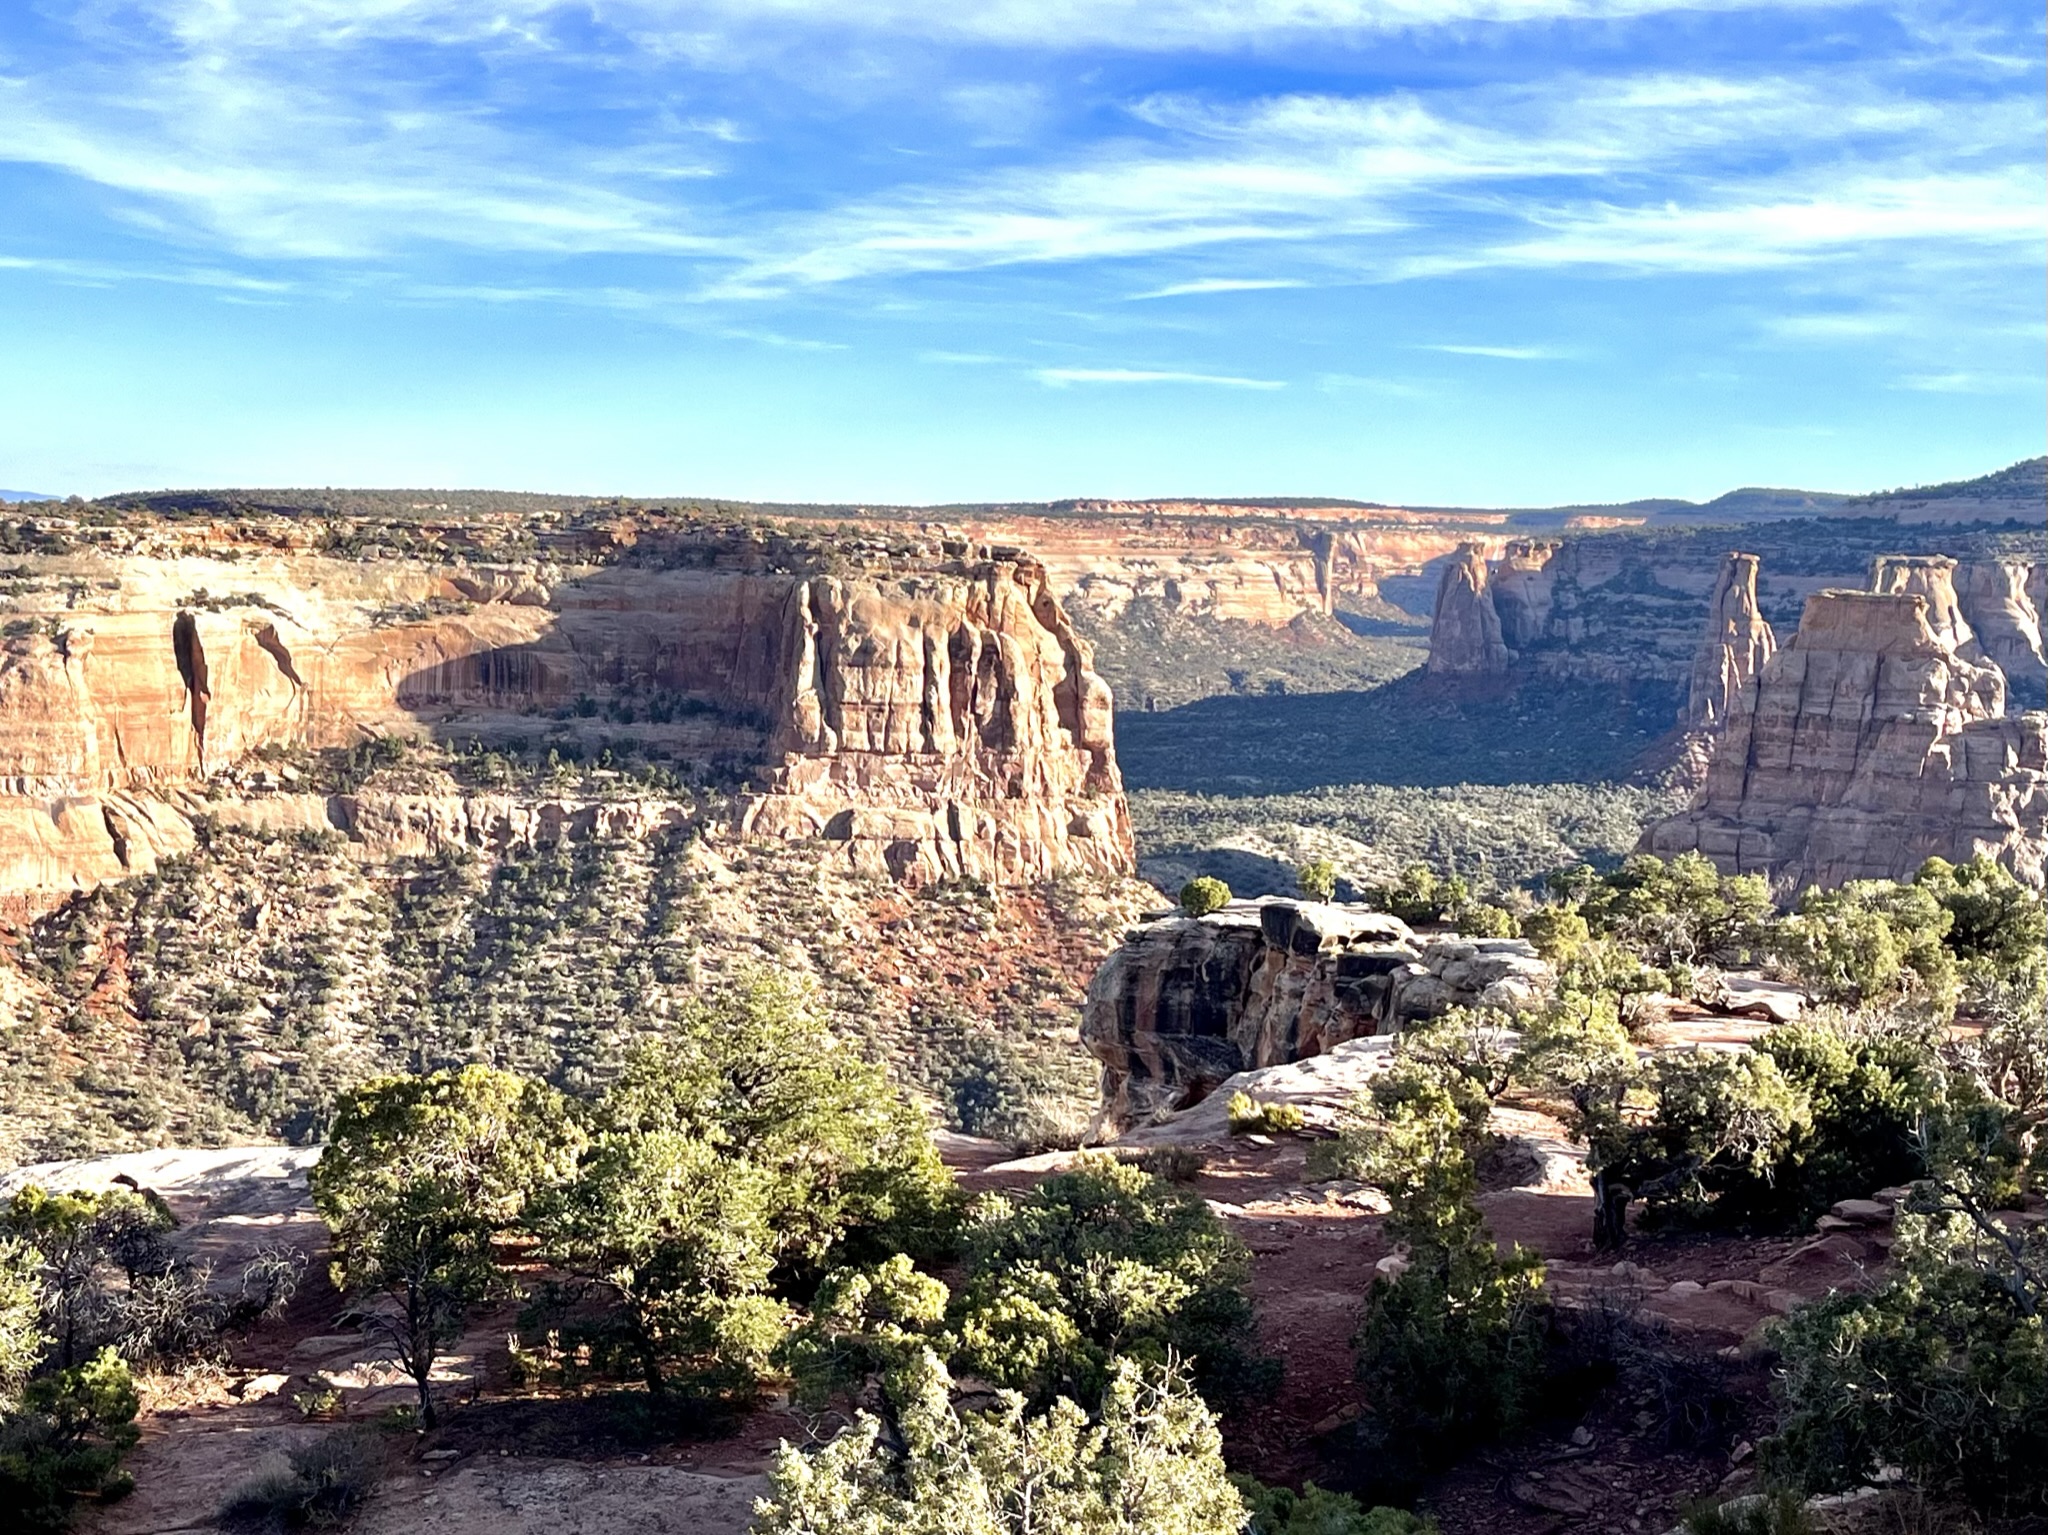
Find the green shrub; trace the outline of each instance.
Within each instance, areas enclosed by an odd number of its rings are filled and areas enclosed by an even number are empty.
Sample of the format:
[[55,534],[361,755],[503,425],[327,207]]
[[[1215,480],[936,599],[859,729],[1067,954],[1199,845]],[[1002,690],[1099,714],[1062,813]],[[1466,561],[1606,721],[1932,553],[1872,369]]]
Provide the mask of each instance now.
[[1536,948],[1540,956],[1554,967],[1564,966],[1591,935],[1585,917],[1574,909],[1559,905],[1540,905],[1522,916],[1520,923],[1522,935]]
[[1584,917],[1592,935],[1612,939],[1657,967],[1734,961],[1756,945],[1760,925],[1772,913],[1767,883],[1760,875],[1725,875],[1705,856],[1691,851],[1667,861],[1650,854],[1635,854],[1604,875],[1582,865],[1549,876],[1550,890]]
[[1232,895],[1228,885],[1221,880],[1210,876],[1199,876],[1185,883],[1180,892],[1179,903],[1188,917],[1200,918],[1221,909],[1231,901]]
[[1951,920],[1943,942],[1959,962],[1962,978],[1974,1003],[2003,986],[2029,997],[2037,1011],[2048,988],[2048,904],[1996,861],[1980,856],[1958,867],[1938,858],[1929,859],[1916,874],[1912,883],[1929,893]]
[[1453,1244],[1417,1244],[1397,1278],[1376,1277],[1367,1299],[1365,1320],[1356,1339],[1358,1373],[1367,1395],[1366,1438],[1393,1480],[1399,1467],[1421,1475],[1525,1423],[1537,1405],[1545,1375],[1549,1317],[1540,1256],[1519,1249],[1504,1258],[1474,1218],[1475,1234]]
[[1440,879],[1428,865],[1418,863],[1405,866],[1392,882],[1368,891],[1368,903],[1412,924],[1435,924],[1443,922],[1452,913],[1470,904],[1472,894],[1464,878],[1454,875]]
[[1175,1184],[1189,1184],[1196,1180],[1207,1163],[1206,1155],[1192,1147],[1180,1146],[1149,1147],[1135,1154],[1123,1153],[1123,1158],[1153,1177]]
[[13,1410],[19,1403],[21,1391],[41,1358],[47,1341],[41,1330],[41,1266],[34,1249],[16,1238],[0,1238],[0,1418]]
[[1271,1385],[1278,1367],[1258,1356],[1252,1308],[1245,1291],[1250,1257],[1199,1196],[1106,1155],[1089,1154],[1071,1170],[1048,1178],[1026,1194],[985,1196],[970,1213],[967,1275],[950,1311],[963,1369],[1043,1401],[1059,1393],[1088,1400],[1105,1388],[1113,1356],[1121,1353],[1151,1366],[1179,1357],[1207,1396],[1225,1398]]
[[1832,1491],[1862,1485],[1886,1466],[1900,1466],[1915,1486],[2008,1518],[2048,1512],[2048,1356],[2040,1314],[2028,1315],[1993,1277],[1962,1266],[1945,1266],[1896,1278],[1870,1294],[1839,1293],[1794,1313],[1776,1332],[1783,1364],[1778,1383],[1782,1414],[1778,1434],[1765,1448],[1769,1463],[1811,1491]]
[[902,1374],[894,1393],[901,1406],[889,1435],[882,1420],[862,1412],[848,1431],[812,1455],[784,1444],[770,1474],[769,1496],[759,1504],[755,1535],[1113,1535],[1242,1535],[1247,1509],[1225,1472],[1216,1420],[1173,1365],[1149,1370],[1119,1358],[1111,1367],[1094,1417],[1063,1396],[1034,1416],[1021,1396],[1008,1392],[990,1412],[961,1412],[950,1401],[950,1379],[937,1358],[927,1352]]
[[1226,1113],[1230,1134],[1291,1134],[1299,1132],[1305,1126],[1305,1116],[1299,1106],[1287,1103],[1255,1100],[1244,1091],[1234,1091],[1226,1105]]
[[1459,908],[1452,914],[1451,919],[1460,932],[1468,936],[1486,938],[1511,938],[1518,935],[1519,925],[1515,914],[1503,906],[1487,903],[1472,903]]
[[840,1046],[786,986],[758,979],[737,992],[696,1005],[660,1044],[639,1050],[587,1116],[590,1139],[573,1177],[537,1204],[530,1221],[552,1261],[611,1298],[614,1307],[588,1340],[599,1354],[638,1375],[656,1401],[702,1408],[741,1405],[787,1327],[788,1305],[835,1267],[939,1250],[950,1240],[956,1218],[954,1189],[922,1117],[876,1067]]
[[1958,992],[1958,965],[1943,941],[1956,920],[1929,887],[1872,880],[1850,882],[1834,890],[1809,889],[1800,900],[1796,915],[1779,924],[1770,941],[1813,994],[1825,1000],[1852,1005],[1905,998],[1919,1001],[1944,1020],[1954,1010]]
[[1299,893],[1308,900],[1327,903],[1334,898],[1337,884],[1337,872],[1334,863],[1327,859],[1318,859],[1303,864],[1296,870],[1296,882]]
[[229,1530],[252,1532],[285,1531],[342,1524],[370,1496],[382,1475],[385,1447],[373,1431],[339,1430],[288,1452],[282,1467],[255,1475],[231,1491],[217,1518]]
[[1249,1506],[1250,1516],[1244,1535],[1438,1535],[1436,1522],[1399,1509],[1384,1506],[1367,1509],[1349,1495],[1327,1491],[1310,1482],[1298,1493],[1284,1487],[1267,1487],[1248,1476],[1236,1476],[1232,1479]]
[[133,1480],[118,1464],[139,1437],[133,1421],[141,1405],[127,1366],[113,1349],[106,1349],[82,1365],[60,1369],[28,1383],[18,1409],[0,1419],[0,1505],[13,1521],[7,1528],[31,1535],[67,1529],[76,1502],[85,1496],[110,1501],[132,1489]]
[[430,1386],[435,1360],[461,1333],[469,1312],[506,1284],[491,1251],[494,1238],[521,1219],[529,1202],[570,1175],[582,1140],[560,1095],[543,1084],[486,1066],[424,1076],[379,1079],[343,1096],[327,1146],[311,1177],[315,1205],[331,1229],[336,1288],[375,1299],[364,1324],[383,1336],[415,1385],[421,1424],[436,1424]]
[[821,1409],[834,1393],[855,1388],[869,1375],[892,1375],[909,1367],[927,1346],[943,1353],[951,1346],[942,1329],[950,1296],[943,1282],[917,1272],[908,1258],[900,1254],[875,1267],[837,1270],[827,1276],[813,1298],[807,1320],[791,1334],[778,1351],[777,1360],[795,1379],[799,1401]]
[[1937,1110],[1945,1092],[1939,1063],[1928,1043],[1907,1035],[1864,1033],[1851,1036],[1819,1024],[1796,1024],[1772,1029],[1756,1041],[1756,1049],[1772,1059],[1785,1081],[1807,1100],[1806,1124],[1796,1129],[1776,1169],[1738,1201],[1746,1218],[1757,1224],[1803,1225],[1842,1198],[1863,1197],[1880,1188],[1909,1181],[1925,1172],[1918,1134],[1924,1117]]

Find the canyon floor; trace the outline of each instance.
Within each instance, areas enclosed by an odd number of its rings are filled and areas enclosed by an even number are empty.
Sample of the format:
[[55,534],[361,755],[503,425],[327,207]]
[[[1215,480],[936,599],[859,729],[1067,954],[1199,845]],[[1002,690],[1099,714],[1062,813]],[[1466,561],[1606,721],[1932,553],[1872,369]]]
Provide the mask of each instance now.
[[[1622,1258],[1593,1251],[1588,1186],[1556,1123],[1528,1107],[1503,1109],[1496,1128],[1526,1149],[1491,1176],[1482,1203],[1496,1237],[1542,1254],[1552,1292],[1618,1330],[1617,1372],[1523,1438],[1467,1458],[1424,1495],[1447,1535],[1666,1530],[1693,1498],[1744,1481],[1751,1445],[1767,1423],[1768,1368],[1759,1325],[1805,1298],[1863,1280],[1885,1257],[1882,1224],[1772,1241],[1637,1237]],[[413,1390],[362,1336],[342,1326],[342,1301],[326,1280],[304,1180],[312,1151],[268,1147],[107,1157],[42,1174],[91,1186],[121,1172],[162,1193],[181,1220],[178,1242],[228,1270],[242,1253],[283,1240],[315,1260],[287,1314],[237,1339],[223,1364],[149,1382],[132,1497],[86,1515],[87,1535],[147,1535],[208,1528],[228,1491],[293,1446],[355,1426],[390,1424]],[[515,1311],[482,1317],[442,1366],[443,1423],[429,1434],[388,1428],[384,1479],[355,1528],[364,1535],[409,1531],[740,1535],[777,1445],[828,1437],[836,1425],[772,1400],[715,1439],[638,1439],[617,1398],[552,1396],[519,1385],[507,1344]],[[1348,1344],[1377,1264],[1391,1253],[1376,1192],[1308,1178],[1306,1139],[1219,1135],[1220,1115],[1190,1116],[1178,1132],[1149,1137],[1195,1144],[1207,1159],[1194,1185],[1251,1250],[1262,1339],[1286,1367],[1279,1393],[1225,1419],[1230,1463],[1269,1480],[1342,1486],[1356,1474],[1349,1428],[1361,1409]],[[945,1136],[945,1156],[968,1189],[1028,1187],[1071,1154],[1018,1159],[995,1143]],[[1738,1044],[1752,1025],[1704,1019],[1675,1026],[1678,1038]]]

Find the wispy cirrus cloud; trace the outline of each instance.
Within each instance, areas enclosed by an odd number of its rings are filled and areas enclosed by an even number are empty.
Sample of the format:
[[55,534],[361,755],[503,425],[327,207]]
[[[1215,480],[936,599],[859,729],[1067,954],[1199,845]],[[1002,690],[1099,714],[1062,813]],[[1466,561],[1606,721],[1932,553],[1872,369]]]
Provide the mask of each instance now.
[[1305,279],[1271,278],[1267,279],[1209,278],[1174,283],[1129,296],[1134,301],[1225,293],[1304,288],[1310,285]]
[[1092,385],[1189,384],[1264,391],[1286,388],[1285,381],[1190,371],[1121,368],[1049,367],[1033,370],[1032,376],[1041,382],[1056,387],[1079,384]]
[[1556,360],[1569,354],[1556,349],[1534,346],[1438,343],[1423,345],[1420,349],[1439,353],[1507,360]]

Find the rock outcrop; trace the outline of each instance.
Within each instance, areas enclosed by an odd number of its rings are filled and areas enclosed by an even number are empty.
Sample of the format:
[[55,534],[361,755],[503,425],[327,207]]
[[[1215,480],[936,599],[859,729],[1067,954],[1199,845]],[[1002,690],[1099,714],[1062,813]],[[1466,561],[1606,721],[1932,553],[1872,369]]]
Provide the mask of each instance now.
[[1649,829],[1643,846],[1665,856],[1697,848],[1726,870],[1764,873],[1781,893],[1868,877],[1905,878],[1929,855],[1960,861],[1984,853],[2039,889],[2048,863],[2048,714],[2003,717],[2005,679],[1995,666],[1966,658],[1930,621],[1930,601],[1918,592],[1825,591],[1810,598],[1796,637],[1736,694],[1701,790],[1690,809]]
[[1428,668],[1430,675],[1449,677],[1496,675],[1507,672],[1513,656],[1504,638],[1502,621],[1492,596],[1489,570],[1482,544],[1468,542],[1446,563],[1440,579],[1433,613]]
[[1772,626],[1763,618],[1757,599],[1758,555],[1731,551],[1725,558],[1711,598],[1707,624],[1693,666],[1685,724],[1693,730],[1718,729],[1726,720],[1733,700],[1777,650]]
[[[845,547],[722,529],[637,538],[618,548],[494,566],[449,554],[352,558],[273,548],[237,528],[171,537],[169,549],[61,553],[23,564],[0,607],[0,898],[33,907],[191,845],[193,815],[235,813],[223,773],[267,756],[351,745],[385,735],[522,743],[591,739],[618,724],[671,759],[746,777],[734,819],[745,834],[817,837],[828,856],[909,882],[962,873],[998,882],[1040,880],[1068,868],[1128,873],[1134,856],[1111,738],[1111,698],[1033,559],[966,543]],[[412,824],[456,830],[505,824],[498,812],[453,805],[410,812]],[[330,805],[328,824],[358,836],[364,828]]]
[[1239,1071],[1306,1059],[1349,1039],[1395,1032],[1405,1023],[1463,1005],[1522,1007],[1549,984],[1549,971],[1520,940],[1419,939],[1398,918],[1353,907],[1268,899],[1233,904],[1204,918],[1169,917],[1138,928],[1105,961],[1090,984],[1082,1020],[1082,1042],[1102,1062],[1104,1122],[1126,1127],[1190,1106]]
[[1957,595],[1962,611],[1987,656],[2002,668],[2010,684],[2037,691],[2048,685],[2048,656],[2044,656],[2040,611],[2028,588],[2037,571],[2048,570],[2047,566],[2016,559],[1976,562],[1957,571]]
[[1516,650],[1541,641],[1551,613],[1554,581],[1551,564],[1562,544],[1556,541],[1510,540],[1488,573],[1494,607],[1499,617],[1505,643]]
[[1886,554],[1874,560],[1869,590],[1884,594],[1914,593],[1923,597],[1927,604],[1926,622],[1937,641],[1967,660],[1978,661],[1985,655],[1970,624],[1965,617],[1956,587],[1957,561],[1946,556]]

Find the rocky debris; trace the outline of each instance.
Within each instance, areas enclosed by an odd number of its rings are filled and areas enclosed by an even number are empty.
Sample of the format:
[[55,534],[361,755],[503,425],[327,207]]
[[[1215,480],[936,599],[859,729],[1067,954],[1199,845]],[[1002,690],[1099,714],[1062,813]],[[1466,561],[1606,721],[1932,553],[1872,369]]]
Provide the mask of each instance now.
[[1533,1001],[1550,984],[1550,971],[1525,941],[1445,937],[1422,941],[1397,918],[1358,907],[1266,898],[1236,902],[1204,918],[1168,917],[1137,928],[1095,973],[1083,1011],[1082,1040],[1103,1065],[1104,1123],[1131,1127],[1198,1103],[1236,1073],[1319,1057],[1345,1041],[1395,1032],[1406,1023],[1464,1005],[1516,1009]]
[[1981,853],[1995,858],[2036,889],[2048,878],[2048,713],[2003,717],[2004,677],[1993,664],[1969,660],[1932,627],[1929,599],[1917,592],[1871,593],[1830,590],[1810,597],[1798,634],[1736,696],[1701,790],[1687,810],[1648,829],[1643,849],[1666,856],[1697,848],[1727,872],[1763,872],[1781,892],[1863,878],[1906,879],[1930,855],[1961,862]]
[[1242,1071],[1227,1077],[1193,1106],[1165,1114],[1125,1132],[1115,1143],[1125,1147],[1223,1145],[1231,1140],[1226,1104],[1234,1093],[1242,1091],[1258,1102],[1287,1104],[1302,1109],[1305,1126],[1322,1131],[1335,1130],[1340,1114],[1367,1091],[1373,1078],[1393,1064],[1393,1036],[1374,1036],[1351,1039],[1307,1059]]
[[1685,723],[1693,729],[1716,729],[1726,721],[1734,697],[1776,652],[1776,640],[1772,628],[1762,616],[1757,597],[1758,555],[1732,552],[1725,557],[1710,602],[1707,624],[1694,660]]
[[1710,1012],[1725,1016],[1760,1018],[1774,1024],[1798,1022],[1807,1004],[1806,994],[1796,986],[1741,972],[1723,972],[1704,1004]]
[[2029,585],[2039,585],[2035,573],[2048,571],[2048,563],[2014,559],[1978,562],[1962,567],[1956,574],[1956,591],[1962,611],[1987,656],[2001,668],[2010,683],[2037,690],[2048,684],[2048,657],[2044,657],[2040,609]]
[[1514,657],[1504,639],[1502,621],[1491,594],[1488,566],[1481,543],[1463,543],[1442,571],[1434,607],[1427,670],[1434,676],[1498,675],[1507,672]]
[[[247,551],[232,563],[179,550],[63,556],[66,578],[98,577],[84,603],[25,578],[2,600],[9,633],[0,651],[0,896],[31,910],[191,848],[195,815],[229,813],[260,753],[347,746],[386,734],[533,743],[608,730],[610,713],[673,760],[737,764],[757,775],[736,816],[745,834],[813,838],[854,868],[912,882],[961,874],[1012,885],[1068,871],[1128,873],[1135,863],[1112,739],[1110,695],[1035,559],[957,540],[896,550],[847,541],[817,549],[715,530],[677,535],[675,547],[650,563],[479,567],[456,556],[359,560],[306,552]],[[453,804],[407,812],[425,834],[476,846],[475,813]],[[356,806],[319,804],[308,812],[355,837],[376,834]]]
[[429,1479],[387,1483],[351,1526],[360,1535],[470,1535],[487,1529],[494,1535],[742,1535],[752,1526],[754,1501],[768,1491],[765,1476],[719,1477],[670,1465],[601,1463],[482,1456]]

